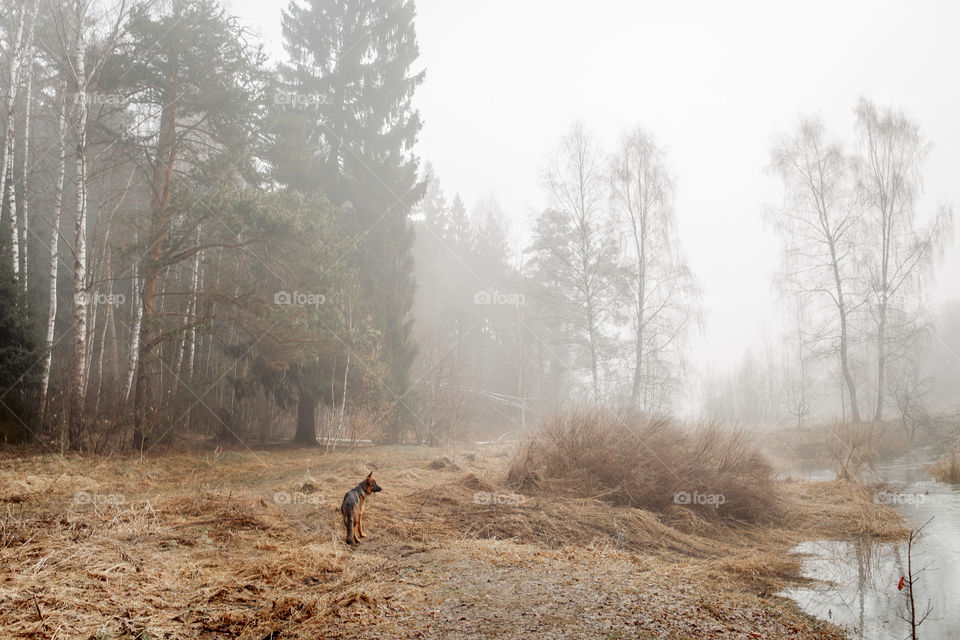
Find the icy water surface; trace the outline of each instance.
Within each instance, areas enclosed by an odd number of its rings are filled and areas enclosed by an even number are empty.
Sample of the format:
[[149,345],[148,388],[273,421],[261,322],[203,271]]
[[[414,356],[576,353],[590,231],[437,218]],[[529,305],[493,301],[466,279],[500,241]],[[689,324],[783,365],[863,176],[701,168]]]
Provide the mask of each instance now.
[[[907,614],[906,590],[897,590],[900,577],[906,575],[906,543],[873,543],[866,541],[806,541],[794,550],[806,555],[803,564],[804,576],[823,582],[787,590],[784,594],[796,600],[805,612],[848,628],[851,637],[860,640],[901,640],[910,636],[910,626],[901,618]],[[930,456],[916,455],[879,468],[876,480],[891,483],[890,490],[875,497],[895,507],[917,526],[934,517],[914,547],[913,562],[915,569],[925,567],[915,585],[917,613],[924,611],[929,601],[931,614],[918,630],[918,637],[928,640],[960,640],[960,487],[934,482],[926,472]],[[832,474],[817,470],[793,473],[814,480],[830,479]]]

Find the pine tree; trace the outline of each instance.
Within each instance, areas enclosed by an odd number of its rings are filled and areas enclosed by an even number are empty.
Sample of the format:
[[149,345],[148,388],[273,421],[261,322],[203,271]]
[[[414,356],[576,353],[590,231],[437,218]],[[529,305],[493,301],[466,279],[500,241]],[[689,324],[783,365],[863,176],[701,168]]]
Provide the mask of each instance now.
[[[168,6],[141,5],[131,15],[126,28],[131,45],[126,55],[117,55],[104,71],[104,85],[129,96],[129,110],[158,113],[155,129],[148,129],[140,140],[131,132],[130,144],[148,147],[151,200],[143,244],[150,249],[139,268],[144,280],[139,298],[142,306],[134,400],[134,446],[141,446],[157,403],[159,371],[158,349],[163,341],[177,334],[161,310],[163,277],[170,269],[193,258],[198,251],[221,247],[236,248],[250,241],[241,230],[223,222],[230,213],[221,192],[259,182],[251,146],[260,125],[263,53],[247,44],[244,30],[213,0],[175,0]],[[200,227],[207,230],[202,238],[196,234]],[[208,219],[216,220],[216,224],[203,224]]]
[[283,107],[277,132],[276,177],[282,184],[305,193],[322,193],[336,206],[347,205],[344,232],[363,238],[351,262],[362,275],[362,285],[376,325],[381,334],[388,400],[401,396],[408,386],[408,373],[416,350],[411,339],[411,311],[415,289],[412,253],[414,235],[409,218],[411,210],[424,194],[424,184],[418,178],[418,159],[410,153],[422,125],[419,115],[410,102],[425,73],[411,71],[419,54],[414,26],[415,6],[411,0],[311,0],[305,6],[294,1],[282,15],[284,43],[290,61],[281,67],[282,91],[275,99]]

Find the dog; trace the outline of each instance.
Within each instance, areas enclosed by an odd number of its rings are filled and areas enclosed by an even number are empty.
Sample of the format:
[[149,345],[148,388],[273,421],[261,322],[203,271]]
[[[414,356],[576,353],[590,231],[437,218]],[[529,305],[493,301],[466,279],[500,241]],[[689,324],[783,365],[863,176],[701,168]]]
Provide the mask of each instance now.
[[341,512],[346,530],[346,544],[359,544],[359,539],[365,537],[362,525],[362,520],[364,505],[367,498],[371,493],[383,491],[381,487],[375,481],[371,472],[360,484],[345,494],[341,507]]

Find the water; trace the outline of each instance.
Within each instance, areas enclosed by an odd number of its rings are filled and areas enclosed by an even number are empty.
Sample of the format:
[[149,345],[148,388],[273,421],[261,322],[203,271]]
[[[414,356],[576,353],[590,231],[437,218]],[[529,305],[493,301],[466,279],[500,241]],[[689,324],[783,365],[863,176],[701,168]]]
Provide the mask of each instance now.
[[[818,582],[788,590],[785,594],[794,599],[805,612],[848,628],[850,637],[859,640],[901,640],[910,636],[910,625],[901,618],[908,615],[907,591],[897,589],[900,577],[906,575],[907,543],[823,540],[803,543],[793,550],[806,555],[803,561],[803,575]],[[904,514],[913,526],[918,526],[933,517],[914,547],[915,599],[918,618],[930,604],[930,615],[917,631],[922,640],[960,640],[960,487],[934,482],[926,472],[933,452],[918,452],[880,467],[874,480],[889,483],[891,487],[887,493],[877,496]],[[825,479],[822,470],[792,474],[815,480]]]

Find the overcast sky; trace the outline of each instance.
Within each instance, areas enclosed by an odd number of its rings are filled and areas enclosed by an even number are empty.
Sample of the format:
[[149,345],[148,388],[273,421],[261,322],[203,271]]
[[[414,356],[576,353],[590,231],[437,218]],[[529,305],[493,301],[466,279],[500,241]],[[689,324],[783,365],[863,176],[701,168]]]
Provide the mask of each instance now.
[[[904,108],[934,145],[926,167],[922,215],[931,215],[939,203],[960,201],[960,2],[795,2],[793,9],[776,2],[675,2],[520,0],[418,0],[417,30],[426,78],[415,99],[425,122],[418,149],[421,159],[432,162],[447,194],[460,192],[468,206],[494,193],[515,228],[515,239],[521,244],[542,201],[538,180],[547,155],[574,120],[582,120],[611,148],[623,130],[642,124],[666,147],[678,185],[677,207],[680,237],[705,294],[704,330],[691,346],[690,357],[698,370],[728,370],[774,326],[777,306],[771,282],[778,265],[778,241],[763,224],[764,206],[780,203],[779,180],[766,172],[771,146],[778,134],[794,129],[801,114],[821,114],[832,134],[852,140],[855,104],[860,95]],[[271,55],[281,57],[279,6],[263,0],[232,0],[233,10],[260,33]],[[938,270],[934,300],[960,299],[960,236]]]

